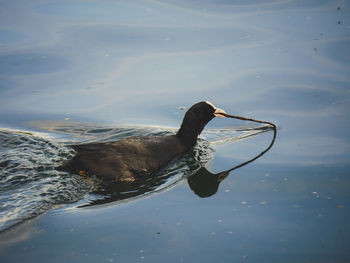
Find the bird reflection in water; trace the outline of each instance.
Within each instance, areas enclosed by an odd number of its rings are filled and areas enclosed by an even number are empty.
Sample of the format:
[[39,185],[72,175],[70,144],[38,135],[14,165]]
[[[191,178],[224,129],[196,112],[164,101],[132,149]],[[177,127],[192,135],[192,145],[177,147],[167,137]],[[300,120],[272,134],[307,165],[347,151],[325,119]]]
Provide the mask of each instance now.
[[269,146],[263,151],[259,154],[252,158],[240,164],[235,166],[230,169],[214,174],[210,172],[204,167],[201,168],[194,174],[188,177],[188,183],[193,192],[200,197],[205,198],[203,197],[208,197],[216,193],[218,189],[220,184],[232,171],[244,166],[254,161],[259,158],[272,148],[276,138],[277,130],[275,125],[272,126],[273,133],[273,137]]

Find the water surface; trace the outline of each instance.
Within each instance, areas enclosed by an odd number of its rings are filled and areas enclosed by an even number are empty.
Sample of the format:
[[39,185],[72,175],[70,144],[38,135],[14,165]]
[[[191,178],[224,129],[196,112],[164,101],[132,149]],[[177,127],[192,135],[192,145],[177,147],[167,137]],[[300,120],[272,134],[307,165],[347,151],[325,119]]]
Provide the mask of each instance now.
[[[350,145],[349,138],[350,86],[349,45],[350,39],[349,4],[346,0],[298,1],[165,1],[36,1],[0,1],[0,78],[1,176],[2,187],[12,186],[1,192],[1,221],[7,230],[0,233],[0,257],[7,262],[230,262],[350,262],[349,243],[349,175]],[[202,198],[195,194],[182,174],[194,174],[203,166],[213,175],[229,169],[259,154],[270,143],[272,132],[264,132],[238,140],[240,133],[253,132],[244,122],[221,119],[212,120],[198,145],[185,162],[173,167],[174,175],[144,196],[128,201],[118,201],[100,206],[79,207],[101,197],[86,179],[55,172],[54,164],[74,154],[69,147],[70,143],[116,139],[135,134],[172,133],[180,124],[186,108],[201,100],[208,100],[229,113],[275,122],[279,128],[277,139],[272,149],[256,161],[233,171],[220,184],[215,194]]]

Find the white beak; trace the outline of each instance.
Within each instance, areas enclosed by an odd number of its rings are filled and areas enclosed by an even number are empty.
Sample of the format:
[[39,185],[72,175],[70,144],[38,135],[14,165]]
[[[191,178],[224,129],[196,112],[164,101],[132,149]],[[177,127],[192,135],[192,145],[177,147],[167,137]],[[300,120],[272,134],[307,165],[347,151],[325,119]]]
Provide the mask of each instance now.
[[222,115],[220,114],[226,114],[226,112],[224,110],[217,108],[211,103],[208,101],[206,101],[206,103],[213,107],[215,109],[214,116],[219,117],[226,117]]
[[217,117],[226,117],[223,115],[221,114],[225,114],[227,113],[223,110],[218,108],[215,108],[214,116],[215,115]]

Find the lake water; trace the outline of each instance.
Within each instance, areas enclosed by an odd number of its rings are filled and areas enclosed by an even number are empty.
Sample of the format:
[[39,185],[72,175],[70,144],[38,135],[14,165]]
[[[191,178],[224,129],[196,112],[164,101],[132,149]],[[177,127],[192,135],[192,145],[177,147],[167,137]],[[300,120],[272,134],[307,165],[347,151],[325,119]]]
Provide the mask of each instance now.
[[[349,137],[350,123],[350,1],[284,1],[172,0],[136,1],[45,1],[0,1],[0,214],[0,256],[2,262],[350,262],[350,228],[350,141]],[[54,166],[75,154],[68,144],[113,140],[135,135],[157,135],[173,133],[180,125],[185,111],[193,104],[206,99],[229,113],[274,122],[278,127],[277,138],[272,148],[257,160],[232,171],[220,184],[198,183],[202,178],[210,178],[253,158],[268,146],[273,136],[272,131],[259,125],[223,118],[212,120],[203,133],[195,149],[159,173],[154,180],[121,192],[104,186],[94,179],[55,171]]]

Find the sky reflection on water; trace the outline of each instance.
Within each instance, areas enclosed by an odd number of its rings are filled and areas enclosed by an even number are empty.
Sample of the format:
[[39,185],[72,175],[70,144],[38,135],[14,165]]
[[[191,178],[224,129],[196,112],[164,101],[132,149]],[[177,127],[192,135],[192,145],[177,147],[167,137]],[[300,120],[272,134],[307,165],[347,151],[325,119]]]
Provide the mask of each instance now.
[[[177,126],[179,121],[174,109],[183,106],[189,106],[199,100],[208,99],[231,113],[258,117],[275,121],[307,143],[314,136],[344,145],[347,155],[341,149],[336,159],[343,163],[349,159],[349,143],[345,132],[349,129],[349,119],[345,117],[350,108],[348,46],[350,26],[346,22],[349,12],[346,2],[323,1],[319,2],[269,1],[264,3],[223,1],[217,2],[208,1],[199,5],[194,1],[179,2],[165,1],[141,1],[137,3],[117,2],[94,2],[36,1],[32,4],[22,0],[21,4],[4,1],[3,8],[0,70],[1,74],[1,99],[0,111],[7,115],[11,113],[54,114],[71,114],[114,123],[161,124]],[[314,159],[310,163],[326,162],[328,158]]]
[[[94,214],[96,222],[102,221],[114,229],[116,237],[110,237],[111,242],[103,248],[96,249],[94,259],[101,259],[95,255],[101,252],[108,254],[116,245],[121,260],[127,260],[130,253],[140,253],[145,248],[130,248],[120,242],[123,238],[126,244],[135,244],[148,238],[147,228],[153,225],[152,231],[163,233],[159,240],[154,239],[148,246],[159,254],[151,262],[161,262],[168,254],[157,249],[157,245],[167,248],[170,255],[176,255],[175,263],[183,259],[211,261],[202,254],[197,259],[193,256],[210,247],[224,257],[223,262],[250,259],[255,263],[263,253],[265,259],[291,263],[288,255],[295,253],[297,262],[325,261],[339,262],[350,257],[344,249],[349,243],[349,228],[345,219],[349,219],[348,196],[345,186],[349,186],[350,143],[348,133],[350,126],[350,45],[349,2],[344,0],[272,1],[186,0],[140,1],[22,1],[0,1],[0,126],[28,127],[22,121],[68,119],[75,121],[88,120],[116,125],[125,124],[179,126],[184,112],[179,107],[188,107],[198,101],[207,100],[231,114],[272,121],[279,126],[278,138],[271,151],[251,166],[235,172],[222,184],[223,190],[210,199],[194,199],[188,187],[179,187],[164,194],[119,208],[101,210],[102,215]],[[260,136],[234,144],[217,145],[214,159],[209,166],[213,172],[232,167],[231,163],[247,159],[269,142],[269,138]],[[218,230],[208,230],[209,236],[201,237],[204,229],[211,225],[211,221],[230,222],[223,229],[226,234],[236,228],[235,238],[242,241],[235,248],[235,257],[226,245],[230,234],[219,238]],[[133,228],[115,226],[105,215],[120,213],[119,224],[127,224],[129,217],[145,216],[152,224],[144,226],[135,218]],[[51,213],[38,224],[50,233],[54,231],[48,220],[55,220],[56,213]],[[243,124],[220,119],[212,122],[209,127],[215,128]],[[147,213],[158,203],[163,211],[158,218]],[[240,214],[233,216],[223,212],[232,202]],[[79,243],[81,236],[69,230],[61,239],[72,238]],[[83,234],[99,236],[90,225]],[[242,225],[258,235],[252,237],[243,232]],[[61,244],[56,251],[62,258],[66,248]],[[84,248],[80,247],[81,256],[72,256],[76,261],[83,260]],[[72,219],[70,214],[58,212],[60,218]],[[229,220],[214,218],[215,214],[225,214]],[[191,226],[178,231],[178,222]],[[172,201],[170,208],[162,203],[162,198]],[[324,199],[316,198],[313,192],[324,193]],[[313,244],[310,237],[300,242],[306,236],[312,236],[319,241]],[[186,245],[194,246],[194,252],[185,251]],[[270,180],[269,188],[258,188],[267,186],[260,180]],[[77,215],[75,229],[84,215]],[[135,231],[142,237],[138,240],[132,235]],[[258,251],[251,258],[246,254],[252,251]],[[212,217],[201,221],[199,215]],[[181,211],[182,216],[179,220],[176,211]],[[185,235],[194,230],[193,237]],[[268,207],[260,203],[268,200]],[[254,209],[247,208],[251,202]],[[328,256],[322,257],[321,250]]]

